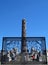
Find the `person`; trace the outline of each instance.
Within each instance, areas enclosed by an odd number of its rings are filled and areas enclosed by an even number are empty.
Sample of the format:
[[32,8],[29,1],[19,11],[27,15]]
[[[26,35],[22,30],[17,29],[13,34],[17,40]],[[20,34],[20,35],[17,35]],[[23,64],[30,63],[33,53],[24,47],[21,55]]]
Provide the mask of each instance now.
[[15,48],[13,48],[13,52],[15,55],[15,61],[17,57],[17,49]]
[[10,52],[11,59],[14,60],[15,60],[15,55],[12,49]]
[[10,55],[10,51],[7,51],[7,61],[11,62],[10,61],[12,60]]

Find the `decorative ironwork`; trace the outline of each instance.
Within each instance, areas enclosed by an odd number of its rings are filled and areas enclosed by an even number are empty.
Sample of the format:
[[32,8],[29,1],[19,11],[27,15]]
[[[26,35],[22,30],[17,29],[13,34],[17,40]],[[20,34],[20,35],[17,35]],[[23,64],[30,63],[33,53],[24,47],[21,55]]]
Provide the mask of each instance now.
[[[25,43],[26,42],[26,47],[28,51],[27,52],[29,56],[29,58],[30,60],[27,61],[32,61],[33,59],[31,59],[31,56],[33,52],[33,48],[35,52],[37,52],[38,55],[40,51],[41,56],[38,57],[41,57],[42,56],[42,60],[41,59],[37,61],[42,61],[42,62],[46,62],[46,42],[45,42],[45,37],[26,37]],[[5,54],[7,54],[8,51],[11,51],[13,48],[16,48],[17,49],[17,54],[19,54],[20,57],[22,56],[21,54],[23,53],[21,52],[21,43],[22,43],[22,37],[5,37],[3,38],[3,43],[2,44],[3,44],[2,50],[5,51]],[[21,61],[21,57],[19,62]],[[44,58],[44,61],[43,61]],[[4,53],[4,52],[3,53]],[[35,53],[36,54],[36,53]]]

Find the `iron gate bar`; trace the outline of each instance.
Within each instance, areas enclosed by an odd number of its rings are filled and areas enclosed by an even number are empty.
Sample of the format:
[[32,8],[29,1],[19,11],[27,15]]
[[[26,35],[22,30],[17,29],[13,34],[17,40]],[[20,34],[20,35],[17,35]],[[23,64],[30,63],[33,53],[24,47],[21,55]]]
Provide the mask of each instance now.
[[[3,41],[6,40],[6,41],[8,40],[12,41],[10,40],[17,40],[18,41],[22,39],[22,37],[3,37]],[[36,41],[40,40],[43,41],[41,40],[45,40],[45,37],[26,37],[26,40],[30,41],[28,40],[35,40],[33,41],[38,40]]]

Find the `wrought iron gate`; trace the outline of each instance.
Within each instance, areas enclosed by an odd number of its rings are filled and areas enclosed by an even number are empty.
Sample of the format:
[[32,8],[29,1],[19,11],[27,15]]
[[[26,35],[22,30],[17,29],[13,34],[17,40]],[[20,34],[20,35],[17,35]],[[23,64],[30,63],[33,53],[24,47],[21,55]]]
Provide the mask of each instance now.
[[[17,63],[21,62],[19,63],[24,62],[32,62],[30,63],[34,62],[37,63],[35,62],[40,63],[47,63],[46,49],[46,44],[45,37],[26,37],[26,41],[25,39],[26,45],[26,52],[24,51],[26,53],[23,53],[21,52],[22,48],[22,37],[3,37],[2,48],[2,52],[1,61],[4,65],[4,63],[13,62],[18,61],[15,63],[19,62]],[[9,57],[9,55],[10,55],[10,56]]]

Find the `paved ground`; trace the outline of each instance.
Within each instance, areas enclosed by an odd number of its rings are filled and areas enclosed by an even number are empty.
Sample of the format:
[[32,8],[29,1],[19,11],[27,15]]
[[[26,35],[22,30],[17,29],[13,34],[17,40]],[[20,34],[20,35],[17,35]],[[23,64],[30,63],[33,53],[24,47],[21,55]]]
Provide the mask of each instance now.
[[[6,64],[7,65],[48,65],[48,64]],[[5,65],[5,64],[4,64],[4,65]]]
[[13,63],[9,64],[10,63],[6,64],[1,64],[4,65],[48,65],[48,64],[44,64],[36,63],[38,64],[32,63],[24,63],[20,64],[22,63],[15,63],[17,62]]
[[[48,63],[46,64],[42,64],[38,62],[34,61],[35,62],[15,62],[17,61],[13,62],[15,61],[9,63],[3,64],[2,65],[48,65]],[[0,61],[0,65],[1,65],[1,63]]]
[[0,64],[1,65],[1,61]]

